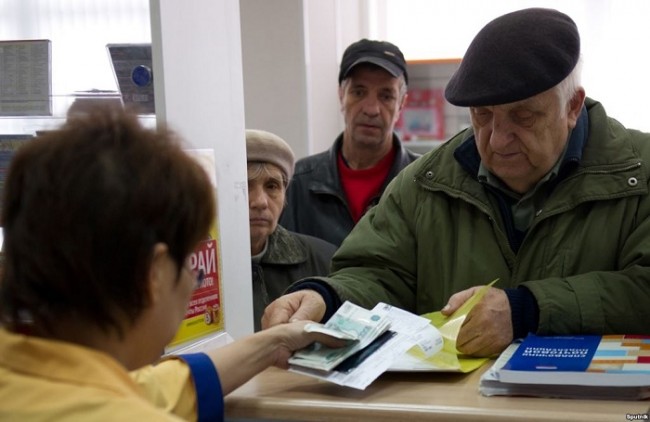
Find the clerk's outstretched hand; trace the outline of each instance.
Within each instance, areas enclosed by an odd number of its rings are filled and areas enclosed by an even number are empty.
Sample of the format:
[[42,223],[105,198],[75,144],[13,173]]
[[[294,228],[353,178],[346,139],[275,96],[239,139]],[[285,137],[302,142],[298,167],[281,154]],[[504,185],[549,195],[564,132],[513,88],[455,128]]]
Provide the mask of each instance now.
[[[513,332],[510,305],[507,296],[503,290],[496,288],[490,287],[483,298],[476,304],[466,317],[459,332],[456,342],[457,351],[474,356],[485,357],[500,353],[513,341]],[[448,316],[452,314],[479,289],[484,286],[475,286],[452,295],[447,304],[441,311],[444,315]]]
[[301,290],[280,297],[266,307],[262,320],[262,328],[264,329],[292,321],[310,320],[320,322],[326,311],[326,305],[322,296],[315,291],[311,290]]
[[310,321],[297,321],[291,323],[281,324],[239,339],[222,347],[206,351],[219,373],[223,394],[227,394],[247,381],[255,375],[270,366],[275,366],[286,369],[288,365],[288,360],[294,351],[299,350],[314,342],[319,342],[329,347],[343,347],[347,342],[324,334],[304,331],[304,327]]

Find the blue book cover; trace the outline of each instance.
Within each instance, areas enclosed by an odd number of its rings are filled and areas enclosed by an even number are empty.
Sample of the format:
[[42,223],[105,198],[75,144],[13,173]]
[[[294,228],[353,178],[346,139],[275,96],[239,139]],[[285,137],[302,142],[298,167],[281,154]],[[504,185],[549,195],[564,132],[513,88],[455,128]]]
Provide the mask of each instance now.
[[530,334],[518,345],[517,349],[498,372],[499,380],[506,383],[590,385],[595,386],[650,386],[650,336],[636,335],[604,335],[540,336]]
[[509,361],[505,364],[504,369],[516,370],[541,371],[549,370],[556,371],[584,371],[588,368],[601,340],[601,336],[594,335],[574,336],[538,336],[531,334],[525,338]]

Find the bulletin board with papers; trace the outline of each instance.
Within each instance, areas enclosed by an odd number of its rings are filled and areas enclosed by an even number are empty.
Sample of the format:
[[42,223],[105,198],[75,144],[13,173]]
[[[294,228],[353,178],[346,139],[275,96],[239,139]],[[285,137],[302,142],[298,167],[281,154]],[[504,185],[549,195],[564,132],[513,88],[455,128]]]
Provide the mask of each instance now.
[[12,41],[0,41],[0,116],[52,116],[51,94],[52,90],[51,75],[51,40],[14,40]]

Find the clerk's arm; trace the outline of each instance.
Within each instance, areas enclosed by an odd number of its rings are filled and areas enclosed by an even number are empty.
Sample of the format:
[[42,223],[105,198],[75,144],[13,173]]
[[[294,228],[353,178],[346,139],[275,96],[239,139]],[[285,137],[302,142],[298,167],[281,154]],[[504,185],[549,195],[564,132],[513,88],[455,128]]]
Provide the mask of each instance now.
[[290,323],[277,325],[271,328],[263,330],[238,340],[223,347],[211,350],[206,353],[216,367],[221,383],[223,394],[226,395],[246,382],[256,374],[271,366],[276,366],[282,368],[287,368],[287,361],[294,351],[301,349],[316,341],[331,347],[342,347],[346,342],[318,333],[310,333],[303,330],[308,321],[298,321]]

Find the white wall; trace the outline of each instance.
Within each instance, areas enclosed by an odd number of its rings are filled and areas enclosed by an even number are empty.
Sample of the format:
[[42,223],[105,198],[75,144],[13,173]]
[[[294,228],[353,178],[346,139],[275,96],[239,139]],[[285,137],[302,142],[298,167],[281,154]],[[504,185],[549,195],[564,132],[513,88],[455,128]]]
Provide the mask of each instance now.
[[309,154],[308,134],[306,48],[303,2],[299,0],[240,0],[246,126],[247,128],[268,130],[285,139],[293,148],[296,155],[301,156]]
[[326,150],[331,146],[338,132],[343,126],[343,122],[339,107],[337,92],[338,58],[340,46],[339,1],[319,2],[305,1],[305,24],[307,60],[306,66],[307,84],[308,155]]

